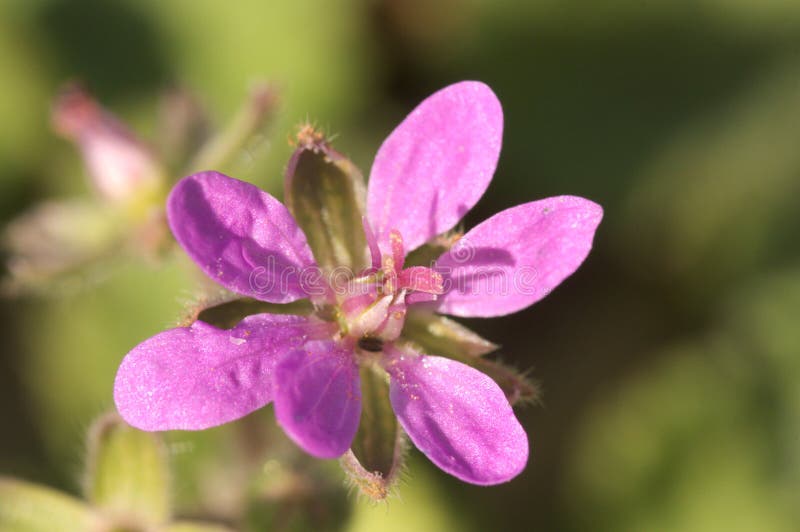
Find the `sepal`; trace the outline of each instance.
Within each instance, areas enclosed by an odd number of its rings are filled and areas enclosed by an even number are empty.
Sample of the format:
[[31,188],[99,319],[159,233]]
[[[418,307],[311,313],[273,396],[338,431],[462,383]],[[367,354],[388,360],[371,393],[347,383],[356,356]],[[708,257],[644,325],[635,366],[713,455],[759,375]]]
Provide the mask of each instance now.
[[297,135],[297,147],[287,166],[285,185],[285,199],[287,206],[304,232],[318,264],[325,270],[341,269],[344,275],[354,276],[367,266],[366,243],[362,223],[365,207],[366,190],[362,174],[351,161],[331,147],[329,141],[308,125],[304,125]]
[[402,470],[407,446],[404,433],[398,423],[389,399],[389,388],[386,374],[380,369],[368,365],[361,368],[362,413],[359,428],[350,450],[340,459],[340,463],[347,476],[350,483],[371,500],[382,500],[389,496]]
[[444,356],[467,364],[492,378],[501,388],[511,404],[538,400],[539,391],[536,385],[529,380],[525,374],[498,361],[483,356],[498,349],[498,345],[484,339],[469,329],[453,320],[426,310],[412,310],[407,315],[402,339],[411,344],[418,351],[434,355]]
[[229,329],[235,326],[249,315],[268,313],[274,314],[310,315],[315,309],[309,300],[304,299],[284,304],[264,302],[225,291],[217,295],[201,297],[187,305],[186,313],[179,323],[180,326],[189,326],[196,321],[200,320],[222,329]]

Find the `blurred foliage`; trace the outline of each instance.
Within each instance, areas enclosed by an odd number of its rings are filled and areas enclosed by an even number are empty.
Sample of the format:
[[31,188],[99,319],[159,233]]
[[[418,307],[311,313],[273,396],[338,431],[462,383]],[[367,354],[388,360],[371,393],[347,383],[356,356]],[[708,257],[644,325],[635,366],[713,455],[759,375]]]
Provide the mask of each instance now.
[[[177,510],[183,515],[225,519],[247,510],[255,530],[274,517],[274,479],[310,475],[334,502],[329,511],[355,530],[796,530],[800,489],[800,269],[800,202],[800,3],[793,0],[437,0],[356,0],[222,3],[211,0],[187,1],[11,0],[0,3],[0,218],[5,223],[41,200],[88,195],[80,159],[72,147],[49,131],[49,106],[64,79],[77,78],[145,138],[156,138],[161,94],[172,87],[187,88],[207,110],[211,124],[223,127],[257,79],[277,83],[281,105],[273,124],[222,169],[280,195],[284,167],[291,151],[285,137],[306,119],[337,135],[333,147],[352,158],[368,176],[372,155],[391,128],[425,95],[457,79],[481,79],[495,89],[506,112],[504,147],[494,184],[465,221],[467,227],[512,204],[556,194],[579,194],[599,202],[607,211],[592,255],[577,274],[545,300],[524,312],[494,320],[466,320],[482,336],[502,346],[498,358],[531,374],[543,386],[543,405],[519,410],[533,445],[529,469],[510,484],[487,489],[466,485],[439,473],[414,451],[399,497],[378,508],[347,497],[353,512],[341,510],[341,474],[331,462],[303,462],[275,430],[269,410],[215,430],[168,435]],[[1,301],[0,408],[0,472],[77,493],[84,431],[94,416],[110,407],[114,373],[123,355],[140,341],[179,320],[198,286],[190,263],[177,252],[163,267],[132,264],[97,273],[58,297]]]
[[576,529],[609,530],[794,530],[800,517],[797,503],[800,469],[796,444],[800,435],[800,337],[797,333],[796,309],[800,308],[800,270],[789,271],[749,286],[729,302],[719,323],[701,338],[670,346],[655,355],[654,362],[630,383],[608,392],[608,401],[588,410],[576,440],[576,450],[564,496],[572,505]]
[[230,532],[229,528],[218,524],[175,520],[171,512],[170,476],[168,456],[161,434],[139,431],[127,425],[116,412],[104,414],[93,423],[88,434],[85,479],[85,501],[69,496],[51,488],[8,477],[0,477],[0,530],[11,532],[40,532],[52,530],[71,532],[138,530],[156,531],[179,530],[186,532]]

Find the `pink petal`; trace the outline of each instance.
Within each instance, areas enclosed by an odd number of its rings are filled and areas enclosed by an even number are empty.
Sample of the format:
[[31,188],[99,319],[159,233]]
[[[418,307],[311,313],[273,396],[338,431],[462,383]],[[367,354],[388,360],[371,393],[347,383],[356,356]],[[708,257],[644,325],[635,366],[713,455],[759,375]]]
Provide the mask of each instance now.
[[502,139],[503,118],[500,103],[489,87],[480,82],[466,81],[449,86],[428,97],[392,132],[379,149],[372,167],[368,189],[368,217],[380,241],[385,241],[391,229],[399,229],[408,252],[453,227],[483,194],[492,178],[498,160]]
[[519,474],[526,465],[529,451],[527,436],[502,391],[492,379],[467,365],[441,357],[397,353],[387,369],[391,377],[390,388],[391,402],[401,424],[417,448],[441,469],[464,481],[481,485],[498,484],[509,480]]
[[550,198],[517,206],[496,214],[470,231],[436,261],[435,269],[443,274],[445,294],[438,298],[438,312],[467,317],[486,317],[503,315],[518,311],[540,300],[577,269],[589,253],[596,229],[602,219],[603,211],[599,205],[579,197],[563,196]]
[[231,178],[220,173],[209,171],[192,175],[179,181],[173,189],[168,200],[169,223],[176,238],[190,256],[210,278],[234,292],[269,302],[284,303],[307,297],[310,289],[301,282],[315,263],[304,234],[286,208],[276,199],[253,185]]
[[341,456],[350,446],[358,427],[361,409],[359,375],[353,353],[338,347],[333,341],[313,341],[307,343],[304,349],[297,349],[282,359],[276,369],[275,388],[275,410],[277,421],[294,441],[308,453],[319,458],[331,458]]
[[177,429],[198,430],[222,424],[239,418],[271,402],[273,372],[278,356],[295,348],[304,338],[306,318],[297,316],[261,314],[248,317],[231,330],[221,330],[199,320],[189,327],[171,329],[158,334],[139,344],[123,360],[116,376],[114,396],[118,411],[129,424],[142,430],[157,431]]

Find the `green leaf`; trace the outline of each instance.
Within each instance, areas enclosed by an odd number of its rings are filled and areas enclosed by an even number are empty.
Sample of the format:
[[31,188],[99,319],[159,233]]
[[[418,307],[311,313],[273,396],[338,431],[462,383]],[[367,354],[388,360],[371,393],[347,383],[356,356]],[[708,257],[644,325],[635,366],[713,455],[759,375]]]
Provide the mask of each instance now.
[[362,493],[375,500],[382,500],[388,495],[402,467],[405,448],[405,441],[390,402],[388,382],[385,373],[374,367],[361,367],[361,384],[362,410],[359,428],[350,450],[342,459],[342,465],[350,480]]
[[6,477],[0,477],[0,530],[11,532],[83,532],[95,530],[100,520],[84,502],[46,487]]
[[87,497],[93,505],[106,511],[109,515],[118,516],[148,524],[166,523],[170,515],[170,477],[165,446],[159,434],[139,431],[127,425],[115,414],[107,414],[96,421],[90,432],[87,487]]
[[307,238],[318,264],[324,269],[330,270],[337,267],[344,267],[356,272],[367,266],[366,255],[366,243],[362,223],[366,195],[363,177],[358,169],[348,159],[331,148],[327,141],[309,126],[305,126],[298,135],[298,147],[289,162],[286,177],[285,201]]
[[497,361],[486,358],[483,356],[496,350],[499,346],[483,338],[457,322],[429,311],[411,310],[407,315],[402,338],[415,349],[427,354],[443,356],[465,363],[491,377],[502,389],[511,403],[536,400],[539,395],[538,388],[526,378],[524,374]]

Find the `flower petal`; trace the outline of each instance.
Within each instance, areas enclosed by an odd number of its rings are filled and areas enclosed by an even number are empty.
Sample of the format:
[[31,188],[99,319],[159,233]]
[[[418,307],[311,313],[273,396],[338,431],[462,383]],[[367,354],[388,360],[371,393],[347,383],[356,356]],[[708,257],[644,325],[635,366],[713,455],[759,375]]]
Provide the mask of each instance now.
[[304,235],[287,209],[276,199],[253,185],[231,178],[220,173],[208,171],[192,175],[179,181],[170,194],[167,207],[170,226],[176,238],[190,256],[208,276],[223,286],[239,294],[274,303],[286,303],[309,296],[309,287],[303,285],[304,273],[315,266],[313,256]]
[[331,341],[313,341],[306,343],[305,348],[296,349],[281,360],[276,369],[275,386],[275,410],[277,421],[297,444],[310,454],[320,458],[331,458],[341,456],[350,446],[358,427],[361,409],[359,374],[352,352],[341,348]]
[[391,229],[399,230],[409,251],[453,227],[485,192],[496,168],[502,141],[503,118],[500,103],[489,87],[479,82],[467,81],[451,85],[429,96],[392,132],[379,149],[370,173],[367,206],[368,217],[379,239],[385,242]]
[[274,368],[279,355],[291,350],[303,342],[307,320],[301,316],[260,314],[248,317],[231,330],[223,330],[199,321],[188,327],[170,329],[154,336],[135,347],[123,360],[116,376],[114,399],[120,414],[129,424],[142,430],[155,431],[178,429],[197,430],[219,425],[239,418],[263,406],[272,400],[272,381]]
[[418,449],[443,470],[464,481],[481,485],[498,484],[509,480],[519,474],[526,465],[528,456],[528,439],[503,392],[491,378],[464,364],[442,357],[419,355],[405,355],[397,351],[386,369],[391,376],[390,391],[391,402],[402,426]]
[[438,312],[465,317],[486,317],[503,315],[518,311],[536,302],[544,297],[577,269],[589,253],[596,229],[602,219],[603,211],[599,205],[580,197],[562,196],[519,205],[496,214],[467,233],[447,252],[437,259],[435,269],[444,276],[445,294],[439,297],[437,307]]

